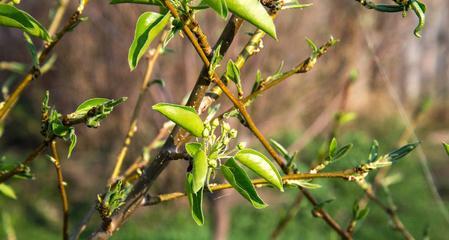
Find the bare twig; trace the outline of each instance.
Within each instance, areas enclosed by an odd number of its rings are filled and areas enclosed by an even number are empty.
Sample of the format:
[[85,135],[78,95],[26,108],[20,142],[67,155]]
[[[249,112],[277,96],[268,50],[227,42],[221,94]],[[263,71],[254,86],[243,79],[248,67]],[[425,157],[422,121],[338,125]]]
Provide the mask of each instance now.
[[[289,181],[294,180],[304,180],[322,178],[326,179],[335,178],[340,179],[348,181],[352,181],[354,175],[360,174],[358,167],[346,170],[333,172],[317,173],[312,174],[310,173],[299,173],[282,176],[282,180],[283,184],[288,184]],[[150,198],[143,201],[141,205],[155,205],[164,202],[170,201],[186,196],[185,193],[174,192],[174,193],[163,194],[156,196]],[[210,190],[214,191],[218,191],[226,189],[233,188],[231,184],[227,183],[222,184],[210,184],[209,186]],[[261,187],[269,185],[268,181],[264,179],[253,179],[251,181],[253,185],[257,187]],[[312,200],[315,201],[315,199]],[[318,204],[318,202],[315,203]]]
[[57,174],[58,190],[59,188],[62,205],[63,215],[63,238],[64,240],[68,240],[69,239],[68,230],[69,210],[69,206],[67,194],[65,188],[65,183],[63,178],[62,169],[58,152],[57,151],[56,142],[54,139],[51,143],[52,159],[52,163],[54,164]]

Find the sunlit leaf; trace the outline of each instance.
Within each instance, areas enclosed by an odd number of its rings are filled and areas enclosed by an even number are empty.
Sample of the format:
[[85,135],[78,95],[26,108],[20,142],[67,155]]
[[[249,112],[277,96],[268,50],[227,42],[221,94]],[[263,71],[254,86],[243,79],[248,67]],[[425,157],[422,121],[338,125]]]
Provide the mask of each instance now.
[[221,17],[226,18],[228,13],[228,9],[226,1],[228,0],[203,0],[201,4],[205,4],[209,6],[218,13]]
[[201,143],[193,142],[191,143],[187,143],[185,146],[186,150],[189,155],[189,156],[194,157],[197,153],[202,147],[202,144]]
[[96,107],[105,103],[111,99],[105,98],[92,98],[90,99],[89,99],[80,104],[75,111],[79,113],[80,114],[85,114],[94,107]]
[[202,208],[203,193],[202,189],[196,193],[193,192],[193,176],[191,173],[187,173],[186,182],[186,192],[189,202],[192,217],[197,224],[199,225],[203,225],[204,223],[204,216]]
[[208,169],[208,159],[206,153],[202,150],[198,150],[194,157],[193,158],[193,168],[192,173],[193,177],[192,188],[193,192],[196,193],[202,189],[206,180]]
[[162,31],[169,21],[171,16],[168,12],[164,15],[158,13],[152,12],[144,12],[138,19],[136,24],[135,31],[134,39],[129,49],[128,58],[128,62],[131,70],[134,70],[142,56],[144,55],[151,43],[160,32]]
[[283,191],[283,186],[280,174],[274,165],[266,156],[259,152],[255,150],[247,148],[239,151],[234,157],[237,160],[263,178],[276,187],[281,191]]
[[194,136],[201,137],[204,129],[204,125],[203,122],[194,109],[190,107],[180,105],[165,103],[159,103],[152,106],[153,110],[154,110],[159,112],[169,119],[174,122],[178,125],[194,135]]
[[237,164],[233,158],[230,158],[225,164],[221,166],[221,170],[225,178],[233,187],[235,189],[246,199],[256,208],[261,209],[259,208],[264,208],[268,205],[263,202],[263,201],[258,195],[250,179],[245,171]]
[[38,37],[46,41],[50,41],[51,38],[47,31],[40,23],[27,13],[11,5],[7,4],[0,4],[0,26],[4,26],[8,27],[17,28],[33,36]]
[[257,0],[226,0],[227,5],[229,10],[236,15],[249,22],[262,30],[275,39],[277,39],[275,26],[273,20],[269,15],[261,3]]
[[0,186],[0,193],[1,193],[6,196],[12,199],[17,199],[17,197],[14,190],[8,185],[7,185],[3,183],[1,183]]

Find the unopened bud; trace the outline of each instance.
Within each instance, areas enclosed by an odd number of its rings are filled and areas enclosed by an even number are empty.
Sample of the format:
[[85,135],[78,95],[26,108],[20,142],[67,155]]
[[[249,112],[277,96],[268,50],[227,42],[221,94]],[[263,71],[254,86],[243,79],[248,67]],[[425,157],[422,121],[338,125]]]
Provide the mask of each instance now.
[[229,133],[229,137],[232,138],[236,138],[237,137],[237,133],[238,133],[236,129],[231,129],[231,131]]
[[205,128],[204,129],[202,133],[203,138],[206,138],[210,136],[210,131],[207,127]]
[[247,143],[245,142],[240,142],[237,146],[238,149],[241,150],[245,148],[246,148]]
[[211,160],[209,160],[208,163],[209,166],[213,168],[216,168],[218,165],[218,161],[215,159]]
[[213,127],[217,127],[219,125],[219,121],[217,118],[213,120],[211,124]]
[[231,128],[229,124],[230,123],[224,122],[223,121],[223,125],[221,126],[223,126],[223,130],[225,131],[229,131]]

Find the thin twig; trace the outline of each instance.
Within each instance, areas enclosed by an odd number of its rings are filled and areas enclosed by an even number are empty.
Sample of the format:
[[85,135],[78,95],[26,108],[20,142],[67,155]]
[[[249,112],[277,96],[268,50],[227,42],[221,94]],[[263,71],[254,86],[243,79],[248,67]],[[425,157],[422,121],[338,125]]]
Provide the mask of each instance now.
[[69,206],[67,194],[65,188],[65,183],[63,177],[61,164],[59,155],[57,151],[56,141],[54,139],[51,143],[52,159],[52,161],[55,167],[57,174],[58,190],[59,188],[62,205],[63,215],[63,238],[64,240],[68,240],[69,238],[68,230],[69,210]]
[[[356,168],[341,171],[320,173],[313,173],[315,174],[307,173],[303,173],[291,174],[282,176],[282,180],[283,184],[288,184],[289,181],[294,180],[305,180],[323,178],[327,179],[334,178],[351,181],[351,177],[355,174],[359,174],[359,170]],[[186,196],[186,193],[173,192],[175,193],[162,194],[157,196],[151,197],[143,202],[142,205],[155,205],[164,202],[170,201]],[[233,188],[232,184],[226,183],[222,184],[210,184],[208,188],[212,191],[218,191],[226,189]],[[254,179],[250,181],[256,187],[261,187],[269,185],[268,181],[264,179]]]
[[50,36],[53,36],[55,34],[61,23],[64,15],[68,6],[69,0],[58,0],[57,7],[56,11],[55,12],[51,23],[48,29],[48,32]]
[[48,141],[44,141],[38,145],[28,156],[28,157],[14,168],[10,170],[5,173],[1,173],[0,176],[0,183],[2,183],[14,176],[21,173],[26,169],[26,165],[30,164],[33,160],[43,152],[47,147],[49,143]]

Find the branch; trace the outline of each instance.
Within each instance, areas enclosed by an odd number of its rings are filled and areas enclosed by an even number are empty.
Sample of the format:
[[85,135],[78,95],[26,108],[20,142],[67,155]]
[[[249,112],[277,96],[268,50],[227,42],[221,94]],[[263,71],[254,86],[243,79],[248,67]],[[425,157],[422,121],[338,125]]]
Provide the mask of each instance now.
[[[171,153],[176,151],[176,145],[183,141],[183,135],[178,126],[176,126],[171,132],[164,145],[148,167],[144,169],[142,174],[134,186],[126,201],[125,205],[117,212],[113,214],[109,223],[105,223],[95,232],[89,237],[92,239],[106,239],[132,215],[139,205],[139,203],[144,197],[155,180],[159,175],[168,165],[170,160],[167,156]],[[203,98],[207,89],[210,84],[210,80],[208,76],[208,67],[205,66],[198,79],[193,89],[186,105],[195,107],[197,110]],[[225,28],[216,45],[217,47],[221,41],[222,44],[221,51],[222,55],[227,51],[243,21],[235,16],[232,16]],[[208,56],[213,52],[206,47],[206,38],[201,36],[203,49],[197,44],[198,49],[209,51]],[[196,26],[196,34],[203,31],[198,30],[200,26]],[[193,26],[185,24],[183,30],[188,29],[188,26]],[[80,234],[72,234],[72,236],[76,236]],[[189,35],[193,38],[193,33]]]
[[59,155],[58,154],[56,146],[56,142],[54,139],[51,143],[52,158],[51,159],[52,163],[54,164],[57,175],[58,188],[60,192],[61,202],[62,202],[63,218],[63,238],[64,240],[68,240],[69,239],[68,230],[69,208],[68,199],[67,194],[65,188],[65,183],[63,177],[62,172]]
[[[360,168],[354,168],[341,171],[320,173],[303,173],[291,174],[282,176],[282,180],[283,184],[289,184],[289,181],[294,180],[302,180],[319,179],[317,178],[324,179],[322,178],[328,179],[335,178],[344,180],[349,181],[354,181],[353,176],[360,174]],[[146,198],[141,204],[144,206],[155,205],[160,203],[174,200],[180,198],[187,196],[185,193],[175,192],[174,193],[162,194],[157,196]],[[232,184],[226,183],[222,184],[209,184],[209,189],[212,191],[218,191],[233,188]],[[263,179],[254,179],[250,181],[256,187],[260,187],[269,186],[270,184],[267,180]]]

